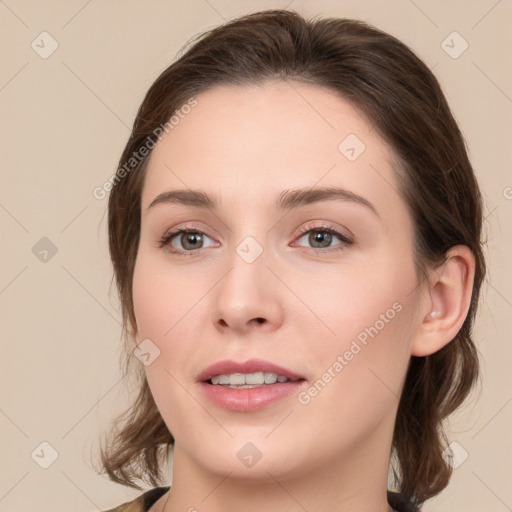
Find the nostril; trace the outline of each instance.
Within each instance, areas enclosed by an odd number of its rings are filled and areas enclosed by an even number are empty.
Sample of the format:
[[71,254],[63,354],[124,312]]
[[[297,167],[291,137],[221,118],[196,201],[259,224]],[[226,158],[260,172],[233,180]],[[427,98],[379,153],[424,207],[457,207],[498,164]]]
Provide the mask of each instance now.
[[[258,323],[258,324],[262,324],[266,322],[265,318],[259,317],[257,318],[255,318],[251,321],[254,321]],[[224,327],[225,327],[229,325],[224,319],[219,319],[218,323]]]

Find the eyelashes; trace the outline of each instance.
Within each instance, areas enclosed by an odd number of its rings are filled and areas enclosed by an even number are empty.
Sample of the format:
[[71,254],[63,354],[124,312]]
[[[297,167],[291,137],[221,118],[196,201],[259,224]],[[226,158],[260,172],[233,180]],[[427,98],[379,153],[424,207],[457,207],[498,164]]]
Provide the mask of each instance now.
[[[309,232],[308,241],[314,244],[321,243],[326,239],[329,243],[335,237],[339,239],[341,242],[333,246],[325,247],[312,247],[312,248],[322,252],[336,250],[341,250],[347,246],[351,245],[353,241],[337,229],[331,226],[318,226],[314,227],[303,227],[299,232],[299,236],[298,240],[304,239]],[[313,236],[310,235],[314,233],[321,234],[327,234],[328,236],[319,241]],[[343,246],[337,249],[332,249],[339,246]]]
[[[159,248],[166,248],[169,252],[185,256],[191,256],[196,254],[202,250],[220,245],[205,233],[191,226],[186,226],[167,233],[159,240]],[[294,241],[292,246],[296,246],[297,241],[306,239],[306,243],[312,244],[309,248],[318,253],[334,252],[340,251],[353,244],[353,240],[339,230],[332,226],[323,225],[317,226],[302,227]],[[202,242],[201,247],[195,248],[189,246]],[[208,245],[204,245],[205,240],[211,241]],[[182,248],[174,246],[177,242]],[[338,243],[330,244],[338,239]],[[329,246],[323,246],[326,242]]]
[[160,248],[167,247],[171,252],[176,253],[181,253],[194,254],[205,247],[201,247],[197,249],[177,249],[171,245],[175,238],[178,240],[185,237],[181,236],[187,233],[188,237],[186,244],[193,243],[193,240],[203,240],[204,237],[211,238],[203,232],[195,228],[189,227],[184,227],[171,232],[164,235],[160,241],[159,246]]

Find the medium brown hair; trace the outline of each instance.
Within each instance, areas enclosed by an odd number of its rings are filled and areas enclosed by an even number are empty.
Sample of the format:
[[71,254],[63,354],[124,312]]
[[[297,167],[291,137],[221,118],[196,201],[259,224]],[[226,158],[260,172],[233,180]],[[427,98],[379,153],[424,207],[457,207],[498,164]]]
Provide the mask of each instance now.
[[293,80],[328,88],[349,102],[365,116],[393,150],[400,190],[414,221],[415,262],[419,277],[426,278],[426,269],[436,267],[444,261],[448,249],[460,243],[469,247],[475,257],[476,267],[469,312],[457,336],[442,349],[431,355],[411,358],[398,408],[393,438],[392,467],[396,487],[418,505],[442,491],[449,482],[452,467],[441,457],[447,441],[443,428],[443,420],[462,404],[479,377],[478,354],[472,338],[472,329],[485,269],[481,238],[482,220],[482,200],[462,135],[436,79],[427,66],[404,44],[392,36],[358,20],[333,18],[305,19],[294,11],[270,10],[244,16],[196,36],[183,50],[183,54],[157,78],[147,93],[139,109],[110,194],[108,218],[110,251],[123,314],[125,374],[133,370],[137,374],[139,393],[133,404],[117,420],[101,453],[102,468],[114,482],[141,489],[134,480],[139,479],[154,486],[162,484],[162,464],[167,462],[167,451],[174,441],[157,408],[140,364],[130,369],[134,359],[131,344],[136,328],[132,297],[132,281],[139,240],[141,195],[148,156],[144,158],[128,172],[118,172],[147,141],[156,142],[157,129],[166,123],[179,108],[200,93],[220,84],[258,84],[270,80]]

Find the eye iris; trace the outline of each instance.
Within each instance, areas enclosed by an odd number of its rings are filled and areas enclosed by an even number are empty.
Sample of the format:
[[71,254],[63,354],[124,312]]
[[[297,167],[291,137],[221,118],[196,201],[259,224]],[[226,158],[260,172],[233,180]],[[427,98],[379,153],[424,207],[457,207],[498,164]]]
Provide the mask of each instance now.
[[313,247],[318,247],[317,243],[320,244],[327,241],[327,245],[321,245],[321,247],[324,247],[329,246],[332,239],[332,234],[324,231],[318,231],[316,232],[312,232],[309,237],[309,241]]
[[198,247],[193,244],[197,244],[198,242],[202,242],[202,235],[198,233],[183,233],[181,238],[182,244],[185,249],[195,249]]

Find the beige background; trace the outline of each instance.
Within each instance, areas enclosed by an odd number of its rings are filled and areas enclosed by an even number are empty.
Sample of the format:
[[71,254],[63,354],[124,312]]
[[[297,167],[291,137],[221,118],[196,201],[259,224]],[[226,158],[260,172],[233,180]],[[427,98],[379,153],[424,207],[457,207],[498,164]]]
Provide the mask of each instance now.
[[[364,19],[402,39],[420,55],[438,76],[467,139],[469,149],[486,201],[486,224],[490,267],[477,326],[477,342],[483,358],[483,383],[476,405],[468,406],[452,420],[450,439],[457,442],[469,456],[455,471],[449,488],[423,508],[427,512],[497,512],[512,510],[512,413],[511,344],[512,292],[510,266],[512,231],[512,181],[511,164],[512,78],[510,68],[512,5],[511,0],[445,1],[402,0],[384,1],[238,1],[223,0],[157,1],[86,0],[66,1],[9,0],[0,3],[0,42],[3,49],[0,71],[1,155],[0,221],[2,232],[2,263],[0,273],[0,307],[2,314],[2,340],[0,413],[1,449],[0,511],[24,511],[81,512],[103,510],[133,498],[141,492],[113,484],[95,473],[91,463],[101,432],[126,402],[130,390],[122,383],[118,364],[120,316],[114,289],[109,293],[111,271],[106,242],[106,200],[96,200],[91,193],[114,172],[138,105],[156,76],[173,61],[179,48],[193,35],[236,16],[261,9],[289,7],[307,15],[333,15]],[[455,30],[470,46],[456,60],[446,53],[441,43]],[[38,54],[51,48],[50,36],[38,36],[46,30],[59,46],[46,60]],[[46,236],[58,250],[41,261],[48,241],[38,242]],[[59,457],[45,470],[38,464],[50,462],[51,450],[41,442],[50,443]],[[462,49],[463,40],[455,36],[452,52]]]

